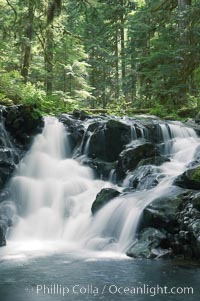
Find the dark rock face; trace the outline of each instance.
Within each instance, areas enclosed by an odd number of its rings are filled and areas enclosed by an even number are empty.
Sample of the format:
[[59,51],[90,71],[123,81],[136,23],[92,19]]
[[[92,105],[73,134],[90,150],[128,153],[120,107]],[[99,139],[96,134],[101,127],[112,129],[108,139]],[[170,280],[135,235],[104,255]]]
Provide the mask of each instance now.
[[[93,158],[97,158],[108,162],[112,162],[117,160],[120,153],[131,140],[131,130],[129,126],[119,121],[111,119],[107,122],[96,128],[92,134],[90,140],[88,151],[88,156]],[[87,130],[91,130],[91,127]]]
[[43,119],[38,115],[33,115],[33,107],[20,105],[18,106],[4,107],[0,107],[0,247],[6,245],[6,234],[7,230],[12,224],[12,218],[14,214],[14,209],[11,204],[5,201],[8,197],[8,193],[6,190],[2,191],[14,172],[16,167],[16,165],[23,156],[30,146],[33,137],[42,130],[43,124]]
[[190,169],[189,169],[180,176],[175,180],[174,184],[184,188],[199,190],[200,188],[200,166],[197,166],[197,167]]
[[1,191],[13,173],[15,169],[16,165],[23,156],[25,151],[29,148],[33,137],[35,134],[40,132],[43,126],[43,121],[42,117],[38,116],[33,116],[32,111],[33,107],[20,105],[18,106],[5,107],[1,106],[0,109],[0,191]]
[[111,171],[114,171],[116,164],[115,162],[106,162],[101,160],[95,159],[86,158],[82,163],[90,167],[94,170],[96,176],[101,179],[103,180],[107,180],[110,177]]
[[7,245],[6,244],[6,237],[5,239],[6,232],[4,224],[0,221],[0,247]]
[[159,155],[158,148],[157,150],[156,146],[150,143],[143,143],[145,144],[136,145],[135,147],[124,150],[119,156],[118,162],[116,167],[117,177],[120,179],[124,178],[127,172],[135,169],[140,161],[145,158],[151,158],[155,156],[155,157]]
[[0,163],[0,190],[4,187],[5,183],[9,180],[12,174],[15,169],[15,165],[11,163],[1,160]]
[[143,214],[142,221],[143,227],[151,227],[162,228],[167,229],[167,231],[173,234],[176,230],[178,226],[177,221],[176,215],[178,211],[178,209],[180,205],[183,201],[182,194],[177,196],[176,197],[170,196],[163,197],[156,199],[144,209]]
[[170,162],[170,159],[162,156],[154,156],[156,157],[147,158],[143,159],[139,162],[138,167],[146,165],[152,165],[159,166],[166,162]]
[[120,193],[116,190],[111,188],[107,188],[103,189],[98,193],[94,202],[92,205],[91,212],[92,210],[92,214],[94,214],[99,210],[111,200],[116,197],[119,196]]
[[70,116],[66,114],[63,114],[59,116],[59,121],[60,121],[67,127],[68,131],[70,144],[72,149],[72,151],[76,148],[77,148],[81,145],[82,139],[83,139],[85,130],[83,125],[81,121],[77,119],[73,118],[77,115],[73,116],[75,115]]
[[[128,255],[132,257],[138,257],[152,258],[162,256],[178,257],[191,259],[199,259],[200,255],[200,193],[191,191],[181,191],[174,192],[175,195],[171,194],[169,196],[156,199],[144,209],[138,231],[138,240],[127,252]],[[166,236],[161,239],[160,232]],[[155,229],[151,231],[148,229]]]
[[33,108],[30,106],[23,105],[20,105],[16,106],[6,107],[3,111],[3,116],[5,119],[5,127],[12,137],[14,142],[19,146],[24,149],[27,149],[30,145],[33,136],[39,132],[40,132],[43,127],[44,123],[42,117],[38,115],[34,115],[33,112]]
[[12,221],[15,215],[15,208],[13,204],[11,202],[5,201],[4,200],[7,195],[7,193],[6,191],[0,194],[0,247],[6,245],[6,237],[7,229],[13,225]]
[[163,178],[163,175],[160,170],[155,166],[149,165],[145,165],[139,167],[131,173],[128,176],[128,180],[126,177],[125,181],[127,185],[128,183],[128,187],[133,188],[137,190],[143,190],[150,189],[158,185],[159,181]]
[[183,253],[185,257],[189,258],[193,258],[200,259],[200,193],[189,192],[185,197],[185,200],[177,214],[177,220],[180,226],[179,231],[175,238],[175,249],[178,254]]
[[164,232],[154,228],[147,228],[141,232],[138,238],[138,239],[133,245],[127,252],[127,255],[131,257],[138,257],[150,259],[151,258],[169,258],[171,255],[171,248],[167,249],[166,247],[168,244],[168,239],[165,233]]

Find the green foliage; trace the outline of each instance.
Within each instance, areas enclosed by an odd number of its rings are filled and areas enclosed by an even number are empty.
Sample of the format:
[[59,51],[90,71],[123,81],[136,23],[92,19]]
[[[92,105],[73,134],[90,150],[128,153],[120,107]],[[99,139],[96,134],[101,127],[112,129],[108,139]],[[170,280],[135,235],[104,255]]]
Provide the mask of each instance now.
[[199,17],[200,13],[200,0],[191,1],[191,5],[181,5],[178,0],[166,1],[140,0],[136,1],[128,0],[81,0],[77,1],[71,0],[62,1],[52,0],[31,1],[25,0],[0,0],[0,101],[7,105],[21,103],[36,105],[39,113],[44,114],[55,114],[72,110],[76,108],[102,108],[107,109],[109,113],[122,115],[132,112],[134,108],[143,109],[151,109],[151,113],[162,117],[169,116],[188,116],[200,108],[200,39],[199,35],[200,29]]
[[6,98],[11,100],[15,103],[18,103],[22,98],[23,83],[22,78],[18,71],[13,70],[13,71],[8,72],[1,70],[0,73],[1,73],[0,80],[0,91],[2,98]]
[[151,115],[155,115],[160,117],[164,117],[169,114],[168,110],[167,110],[166,106],[165,106],[161,104],[157,104],[151,109],[150,113]]
[[107,107],[108,109],[108,113],[111,115],[122,116],[128,114],[130,115],[131,114],[130,112],[132,108],[131,107],[131,102],[127,102],[127,100],[123,97],[121,97],[120,100],[115,100],[109,103]]

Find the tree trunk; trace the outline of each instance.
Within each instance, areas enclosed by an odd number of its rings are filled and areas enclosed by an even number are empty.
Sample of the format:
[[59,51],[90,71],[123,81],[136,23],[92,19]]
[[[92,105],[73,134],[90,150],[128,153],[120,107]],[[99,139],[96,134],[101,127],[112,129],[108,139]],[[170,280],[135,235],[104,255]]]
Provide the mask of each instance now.
[[24,79],[25,84],[28,80],[29,69],[30,65],[31,53],[31,44],[33,36],[34,26],[33,27],[34,17],[34,5],[31,0],[29,0],[28,5],[28,23],[26,29],[25,35],[26,39],[24,49],[23,63],[22,65],[21,74],[24,78]]
[[186,7],[191,5],[191,0],[178,0],[179,18],[180,16],[179,26],[181,33],[184,31],[185,25],[183,14],[183,13],[186,8]]
[[190,84],[189,82],[190,74],[188,74],[188,66],[191,66],[190,57],[191,55],[186,52],[185,51],[185,47],[190,47],[190,39],[191,39],[190,35],[187,30],[187,19],[185,19],[184,12],[187,8],[187,7],[191,5],[191,0],[178,0],[179,18],[179,25],[180,43],[181,55],[183,58],[182,64],[182,68],[180,70],[180,78],[179,80],[182,87],[180,90],[179,95],[179,100],[184,103],[186,100],[186,96],[189,89]]
[[47,94],[52,94],[53,88],[53,50],[54,46],[53,35],[53,31],[51,27],[52,26],[48,26],[46,33],[46,37],[45,54],[45,61],[46,79],[46,88]]
[[125,51],[125,40],[124,23],[125,23],[124,16],[124,0],[122,0],[120,1],[121,7],[121,13],[120,20],[121,25],[120,29],[121,35],[121,60],[122,78],[122,90],[124,95],[125,95],[126,85],[125,86],[126,74],[126,68]]
[[55,1],[53,0],[48,0],[47,4],[46,17],[46,27],[47,25],[46,32],[45,51],[45,61],[46,81],[46,90],[47,94],[52,94],[53,90],[53,49],[54,43],[53,30],[51,26],[51,25],[53,22],[55,15]]
[[119,98],[119,57],[118,40],[118,28],[116,28],[115,39],[115,70],[116,68],[115,73],[115,97],[117,101]]
[[136,96],[136,74],[135,69],[136,71],[135,54],[136,56],[135,47],[135,43],[133,35],[131,38],[131,99],[132,103],[133,103]]

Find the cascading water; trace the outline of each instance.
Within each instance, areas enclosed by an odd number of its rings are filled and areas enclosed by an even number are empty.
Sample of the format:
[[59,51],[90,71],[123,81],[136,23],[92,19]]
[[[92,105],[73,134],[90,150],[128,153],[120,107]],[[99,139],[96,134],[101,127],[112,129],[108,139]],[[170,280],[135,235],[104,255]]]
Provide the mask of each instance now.
[[[160,168],[160,175],[161,175],[159,184],[154,188],[147,190],[139,191],[119,197],[111,202],[99,212],[97,216],[93,221],[93,225],[89,231],[91,236],[101,236],[105,233],[116,240],[112,247],[118,251],[125,252],[130,246],[133,243],[137,228],[138,223],[143,209],[156,198],[167,195],[170,192],[174,179],[184,171],[189,163],[192,161],[196,150],[200,142],[194,130],[183,126],[179,123],[163,124],[159,125],[162,133],[164,145],[167,145],[163,151],[165,155],[169,155],[171,160],[163,164]],[[128,182],[125,179],[124,183]],[[170,152],[169,149],[169,144],[170,146]]]
[[[176,123],[159,125],[161,130],[165,147],[160,150],[170,157],[171,161],[162,164],[160,168],[161,177],[157,186],[153,188],[140,190],[120,196],[111,201],[94,216],[91,215],[91,207],[96,195],[102,188],[115,186],[111,183],[94,179],[91,169],[81,165],[75,160],[71,158],[68,140],[64,126],[54,118],[47,118],[43,132],[37,136],[30,151],[22,161],[10,184],[11,198],[18,206],[18,214],[15,225],[8,235],[9,243],[13,241],[17,242],[42,241],[61,241],[74,249],[112,250],[118,252],[125,252],[133,242],[140,217],[145,206],[158,197],[166,195],[171,187],[175,177],[182,173],[193,159],[195,151],[200,142],[193,129],[188,128]],[[123,182],[127,185],[127,179]]]
[[16,174],[13,178],[10,185],[11,194],[11,198],[17,204],[19,215],[16,226],[10,234],[9,238],[16,241],[21,240],[65,240],[68,242],[79,242],[88,224],[90,217],[90,211],[91,205],[96,195],[105,184],[104,181],[94,180],[91,169],[80,165],[77,161],[69,158],[70,149],[66,150],[69,145],[64,126],[55,119],[51,118],[47,118],[45,127],[42,134],[37,136],[30,152],[22,161]]

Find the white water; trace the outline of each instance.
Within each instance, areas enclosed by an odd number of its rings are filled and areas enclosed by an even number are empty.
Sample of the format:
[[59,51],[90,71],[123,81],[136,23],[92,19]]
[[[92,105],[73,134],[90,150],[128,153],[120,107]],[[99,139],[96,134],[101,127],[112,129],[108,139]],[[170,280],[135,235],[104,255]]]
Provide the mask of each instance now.
[[106,205],[93,218],[91,214],[91,207],[97,193],[103,188],[113,186],[111,183],[95,180],[91,169],[80,165],[77,161],[70,158],[70,150],[66,132],[63,125],[53,118],[47,118],[43,133],[37,136],[30,151],[20,164],[17,172],[10,183],[11,197],[18,206],[18,214],[15,225],[8,235],[8,248],[14,243],[17,250],[34,250],[44,245],[47,250],[52,241],[56,243],[53,248],[61,248],[65,246],[74,250],[103,250],[123,253],[132,244],[140,216],[144,207],[157,197],[167,194],[175,177],[183,172],[193,159],[195,151],[200,142],[193,129],[185,128],[181,124],[161,125],[164,141],[167,146],[164,151],[170,154],[171,162],[164,163],[161,167],[163,178],[155,188],[145,191],[139,191],[116,198]]

